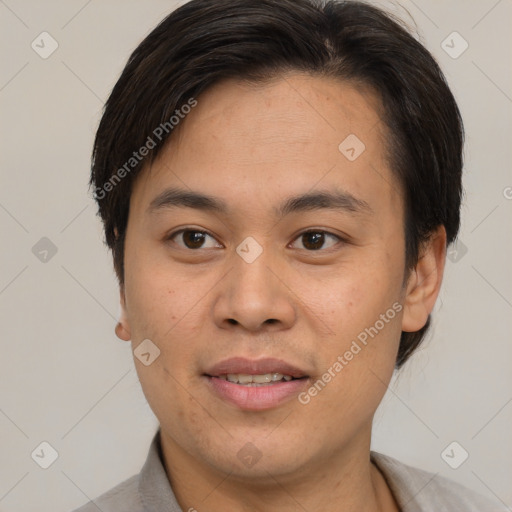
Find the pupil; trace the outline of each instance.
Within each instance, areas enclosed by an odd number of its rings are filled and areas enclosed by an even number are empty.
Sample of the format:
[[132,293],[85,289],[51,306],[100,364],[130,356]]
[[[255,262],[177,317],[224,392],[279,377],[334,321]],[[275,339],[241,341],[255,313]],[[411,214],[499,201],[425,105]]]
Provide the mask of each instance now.
[[[323,244],[324,240],[324,234],[322,233],[317,233],[311,232],[303,235],[304,239],[303,242],[305,247],[308,248],[315,250],[320,249]],[[308,240],[305,243],[304,240]],[[310,246],[313,245],[313,247]],[[310,245],[309,247],[307,246]]]
[[185,239],[185,244],[190,248],[200,248],[204,240],[204,233],[203,233],[196,231],[188,231],[184,233]]

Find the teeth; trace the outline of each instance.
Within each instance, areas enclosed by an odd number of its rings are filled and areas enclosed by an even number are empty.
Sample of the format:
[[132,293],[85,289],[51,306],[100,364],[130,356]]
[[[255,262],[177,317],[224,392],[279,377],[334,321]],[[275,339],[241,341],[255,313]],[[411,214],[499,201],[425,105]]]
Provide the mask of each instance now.
[[255,383],[261,383],[259,384],[267,383],[271,382],[273,379],[273,375],[269,374],[266,374],[262,375],[253,375],[251,381]]
[[251,384],[268,384],[272,382],[284,381],[288,381],[292,380],[292,377],[288,375],[284,375],[276,372],[274,373],[270,373],[259,375],[239,374],[235,374],[219,375],[218,378],[229,381],[235,383],[246,385]]
[[241,384],[247,384],[252,382],[252,377],[251,375],[243,374],[238,374],[238,382]]

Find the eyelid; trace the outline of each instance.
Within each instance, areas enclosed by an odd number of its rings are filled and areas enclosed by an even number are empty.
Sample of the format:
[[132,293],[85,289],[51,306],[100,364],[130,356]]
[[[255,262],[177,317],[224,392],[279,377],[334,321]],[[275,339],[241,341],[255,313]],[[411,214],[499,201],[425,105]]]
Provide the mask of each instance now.
[[309,253],[325,253],[336,248],[340,243],[348,243],[348,237],[336,234],[329,231],[325,229],[319,228],[308,228],[299,232],[293,239],[292,244],[301,237],[309,233],[320,233],[324,235],[334,237],[339,241],[335,245],[331,247],[326,249],[310,250],[304,249],[300,249],[301,251],[305,251]]
[[[306,228],[296,234],[288,246],[292,244],[302,236],[309,233],[319,233],[336,238],[339,241],[334,246],[326,249],[311,250],[303,249],[298,249],[310,253],[324,253],[336,248],[340,243],[345,244],[349,242],[349,236],[337,234],[322,228]],[[209,236],[215,240],[218,244],[223,245],[217,239],[217,237],[208,231],[202,228],[197,228],[193,226],[185,226],[174,231],[164,237],[165,241],[170,241],[178,235],[184,232],[189,231],[200,233]],[[211,248],[207,248],[189,249],[189,248],[179,246],[183,249],[192,252],[197,252],[201,249],[213,249]]]
[[[207,235],[214,239],[218,244],[222,245],[213,234],[201,228],[196,228],[192,226],[187,226],[174,231],[169,234],[164,236],[164,240],[168,241],[172,241],[178,235],[186,231],[190,231]],[[195,250],[184,247],[184,249],[191,251],[197,251],[200,249],[195,249]]]

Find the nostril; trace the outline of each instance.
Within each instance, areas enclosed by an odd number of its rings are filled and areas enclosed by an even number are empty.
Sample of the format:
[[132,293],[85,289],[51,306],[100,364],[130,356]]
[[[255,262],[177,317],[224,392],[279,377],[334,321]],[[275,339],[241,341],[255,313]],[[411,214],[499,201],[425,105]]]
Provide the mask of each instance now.
[[239,323],[236,320],[232,319],[228,319],[228,321],[229,323],[235,325]]

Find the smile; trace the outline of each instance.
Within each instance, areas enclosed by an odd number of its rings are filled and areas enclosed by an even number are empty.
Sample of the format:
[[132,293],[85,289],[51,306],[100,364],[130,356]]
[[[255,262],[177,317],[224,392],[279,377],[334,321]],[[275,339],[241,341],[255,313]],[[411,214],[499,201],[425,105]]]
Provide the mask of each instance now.
[[242,410],[257,411],[276,408],[295,397],[306,388],[310,379],[305,371],[296,366],[278,359],[268,358],[255,360],[238,357],[221,361],[210,368],[203,374],[209,389],[216,399]]
[[250,386],[270,385],[276,382],[289,381],[293,379],[293,377],[289,375],[284,375],[275,371],[274,373],[269,373],[257,375],[243,374],[227,374],[219,375],[218,378],[234,383]]

